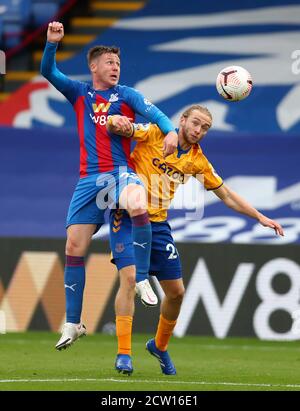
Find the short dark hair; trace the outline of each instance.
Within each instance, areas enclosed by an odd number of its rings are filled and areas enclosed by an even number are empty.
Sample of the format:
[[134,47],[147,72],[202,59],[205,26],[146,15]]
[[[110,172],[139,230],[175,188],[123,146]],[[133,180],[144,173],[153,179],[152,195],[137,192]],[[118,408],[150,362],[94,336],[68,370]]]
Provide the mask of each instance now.
[[96,46],[95,46],[90,49],[89,50],[87,54],[88,65],[90,65],[93,60],[97,58],[103,54],[110,53],[116,54],[119,58],[120,56],[120,48],[115,46],[110,46],[98,45]]
[[185,110],[182,114],[183,117],[187,118],[194,110],[198,110],[203,113],[207,115],[212,121],[212,115],[209,110],[205,107],[200,105],[193,105],[191,106]]

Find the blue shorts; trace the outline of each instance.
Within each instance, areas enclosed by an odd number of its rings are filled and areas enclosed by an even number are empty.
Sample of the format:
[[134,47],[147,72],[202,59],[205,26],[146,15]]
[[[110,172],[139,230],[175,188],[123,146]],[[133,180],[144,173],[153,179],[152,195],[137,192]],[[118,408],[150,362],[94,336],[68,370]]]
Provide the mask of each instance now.
[[[156,276],[159,281],[164,280],[170,280],[182,278],[182,271],[180,258],[173,239],[170,226],[167,221],[162,222],[151,222],[152,234],[152,242],[150,268],[149,274]],[[118,270],[129,265],[135,265],[135,260],[132,236],[132,227],[131,220],[127,212],[123,210],[112,210],[110,214],[110,244],[112,252],[112,262],[117,265]]]
[[107,208],[113,209],[117,208],[119,196],[125,186],[129,184],[134,184],[143,185],[137,174],[127,167],[121,167],[108,173],[104,173],[94,174],[80,179],[77,184],[70,204],[67,217],[66,228],[75,224],[97,224],[96,232],[104,222],[104,214]]

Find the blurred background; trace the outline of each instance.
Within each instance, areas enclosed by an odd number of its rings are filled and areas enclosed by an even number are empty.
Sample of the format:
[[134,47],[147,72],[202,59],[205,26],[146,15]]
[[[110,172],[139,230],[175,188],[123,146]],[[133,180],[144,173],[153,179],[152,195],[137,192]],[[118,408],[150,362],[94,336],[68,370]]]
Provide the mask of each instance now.
[[[300,332],[293,321],[300,312],[300,154],[300,1],[269,0],[233,2],[214,0],[205,3],[188,0],[159,1],[41,0],[0,0],[0,49],[5,52],[6,70],[1,74],[0,95],[0,311],[5,314],[7,331],[44,330],[58,331],[64,321],[64,299],[63,276],[66,213],[73,190],[78,178],[79,147],[74,113],[70,103],[39,74],[48,21],[63,21],[65,28],[65,36],[57,51],[57,63],[60,70],[72,78],[86,81],[90,78],[86,58],[87,49],[97,44],[121,46],[121,83],[137,88],[171,118],[176,125],[182,111],[192,104],[207,105],[213,116],[213,127],[201,145],[204,152],[226,183],[262,212],[281,223],[285,231],[284,238],[277,238],[272,231],[260,226],[254,221],[227,208],[211,193],[204,193],[204,214],[202,218],[187,217],[186,213],[195,207],[195,192],[200,189],[192,182],[179,191],[168,216],[183,264],[186,295],[174,335],[252,336],[265,340],[294,340],[300,338]],[[83,319],[89,332],[114,333],[113,302],[118,280],[114,267],[109,262],[108,228],[105,224],[95,237],[87,259],[87,281]],[[253,77],[253,91],[246,100],[236,103],[227,102],[218,95],[214,84],[219,70],[230,65],[246,67]],[[154,332],[159,309],[148,310],[137,304],[134,332]]]

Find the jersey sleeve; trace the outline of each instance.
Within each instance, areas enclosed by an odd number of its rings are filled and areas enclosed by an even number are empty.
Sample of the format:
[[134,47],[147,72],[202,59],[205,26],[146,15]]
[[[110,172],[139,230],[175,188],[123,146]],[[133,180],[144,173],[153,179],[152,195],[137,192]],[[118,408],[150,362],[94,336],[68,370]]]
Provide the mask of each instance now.
[[216,172],[213,166],[203,154],[202,152],[201,155],[201,166],[198,167],[198,171],[193,175],[196,178],[203,184],[207,191],[208,190],[214,190],[222,186],[223,182],[223,180]]
[[136,112],[144,117],[150,122],[158,125],[158,126],[163,133],[166,134],[171,131],[175,131],[176,132],[175,128],[172,123],[166,115],[162,112],[153,104],[144,97],[141,93],[134,89],[129,87],[125,87],[124,94],[127,102],[132,108]]
[[74,104],[78,97],[81,84],[79,81],[75,81],[70,79],[57,68],[55,60],[56,51],[57,47],[57,43],[53,43],[47,42],[44,51],[41,63],[41,74],[59,91],[73,104]]

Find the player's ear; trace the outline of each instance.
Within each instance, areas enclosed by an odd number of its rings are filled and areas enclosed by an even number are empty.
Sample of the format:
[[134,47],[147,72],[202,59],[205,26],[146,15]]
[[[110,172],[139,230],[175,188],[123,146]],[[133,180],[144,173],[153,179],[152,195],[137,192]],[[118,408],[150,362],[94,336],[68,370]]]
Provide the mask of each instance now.
[[179,125],[182,126],[185,124],[186,119],[187,118],[182,115],[180,118]]
[[89,67],[91,72],[94,73],[95,73],[95,72],[97,68],[97,66],[94,60],[93,62],[91,62]]

